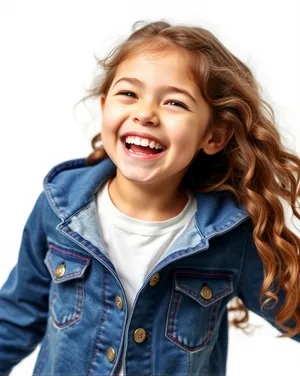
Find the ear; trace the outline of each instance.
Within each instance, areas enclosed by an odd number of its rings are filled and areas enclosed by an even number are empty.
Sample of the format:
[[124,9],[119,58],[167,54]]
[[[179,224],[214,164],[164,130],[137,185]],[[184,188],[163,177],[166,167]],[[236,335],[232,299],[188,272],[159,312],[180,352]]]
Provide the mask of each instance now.
[[214,125],[209,131],[207,136],[202,144],[202,148],[205,153],[209,155],[215,154],[216,153],[222,150],[226,145],[230,139],[232,135],[229,134],[230,130],[230,128],[228,124],[224,124],[220,125]]
[[103,112],[104,110],[106,98],[107,97],[103,94],[101,94],[100,97],[100,101],[101,111]]

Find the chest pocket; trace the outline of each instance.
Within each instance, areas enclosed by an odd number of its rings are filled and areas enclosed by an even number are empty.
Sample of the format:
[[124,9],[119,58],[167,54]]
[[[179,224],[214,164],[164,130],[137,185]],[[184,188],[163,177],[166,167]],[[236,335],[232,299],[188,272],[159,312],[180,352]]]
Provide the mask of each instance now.
[[216,324],[220,315],[220,311],[229,301],[233,297],[229,295],[233,292],[233,275],[229,272],[211,272],[195,270],[174,271],[174,282],[168,310],[165,332],[166,337],[174,343],[187,351],[192,352],[200,350],[204,348],[213,335]]
[[53,323],[59,328],[65,328],[75,323],[82,317],[84,301],[84,275],[91,260],[89,257],[83,256],[68,248],[49,243],[49,247],[44,261],[51,275],[52,279],[49,295],[49,305],[50,317]]

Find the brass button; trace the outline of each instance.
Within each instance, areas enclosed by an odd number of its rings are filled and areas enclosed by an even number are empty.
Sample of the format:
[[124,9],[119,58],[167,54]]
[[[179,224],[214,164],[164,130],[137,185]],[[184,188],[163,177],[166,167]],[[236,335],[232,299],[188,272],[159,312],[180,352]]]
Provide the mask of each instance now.
[[56,268],[55,273],[56,277],[60,278],[61,277],[65,274],[65,271],[66,269],[64,264],[61,264]]
[[119,310],[122,310],[123,306],[123,304],[122,300],[120,296],[116,296],[115,298],[115,302]]
[[159,273],[155,273],[150,280],[149,283],[150,286],[155,286],[158,282],[160,278]]
[[143,328],[139,328],[134,331],[134,338],[135,342],[140,343],[142,343],[146,338],[146,332]]
[[211,299],[212,295],[212,293],[211,289],[207,286],[206,285],[202,287],[200,291],[200,295],[205,299],[207,300]]
[[115,354],[116,356],[114,348],[110,347],[107,349],[106,356],[109,362],[112,362],[115,358]]

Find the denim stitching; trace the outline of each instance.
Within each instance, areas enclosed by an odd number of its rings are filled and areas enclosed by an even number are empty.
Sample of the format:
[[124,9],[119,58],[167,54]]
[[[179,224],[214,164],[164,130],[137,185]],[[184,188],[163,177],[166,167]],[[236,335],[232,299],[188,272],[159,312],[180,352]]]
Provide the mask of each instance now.
[[[190,352],[195,351],[205,346],[209,339],[210,339],[213,332],[213,329],[215,325],[216,318],[216,314],[220,305],[220,301],[212,305],[211,309],[211,313],[209,319],[208,328],[208,332],[205,334],[203,342],[201,345],[191,348],[181,343],[176,336],[175,331],[176,316],[180,305],[180,301],[181,295],[179,294],[174,293],[174,289],[173,289],[171,297],[171,307],[175,304],[177,304],[175,312],[171,318],[171,308],[170,309],[167,318],[167,337],[174,342],[183,348]],[[169,331],[169,324],[172,319],[173,321],[171,331]],[[174,297],[175,294],[179,296],[178,301],[177,303]]]
[[202,276],[210,278],[208,277],[212,276],[232,276],[232,274],[224,273],[216,273],[198,272],[192,271],[186,270],[188,271],[178,271],[174,272],[174,274],[179,275],[187,275]]
[[232,219],[225,224],[215,228],[217,228],[217,231],[213,230],[211,232],[207,232],[206,234],[206,238],[208,234],[209,236],[210,234],[219,232],[219,231],[227,228],[233,223],[237,222],[238,219],[244,216],[244,213],[238,213],[237,216]]
[[[100,344],[103,333],[105,326],[105,325],[110,308],[109,302],[107,298],[108,286],[108,273],[106,273],[105,293],[105,301],[107,305],[107,310],[106,310],[104,322],[103,322],[101,330],[99,334],[99,338],[97,342],[97,348],[90,370],[89,369],[90,373],[88,374],[92,375],[92,371],[94,367],[94,365],[96,361],[97,355],[100,351]],[[98,321],[97,326],[99,322],[100,324],[101,318],[100,316],[99,321]]]
[[82,316],[83,312],[83,307],[85,295],[84,280],[83,278],[80,283],[82,295],[78,297],[82,298],[81,299],[81,306],[79,311],[78,312],[78,318],[79,320]]
[[212,334],[212,332],[214,325],[214,321],[215,317],[214,313],[215,311],[215,307],[217,304],[216,302],[211,308],[211,310],[208,323],[208,330],[204,337],[204,342],[206,342],[208,338],[210,338]]
[[[169,260],[167,262],[167,259],[173,260],[174,259],[177,257],[177,253],[179,252],[176,252],[172,254],[167,256],[162,262],[161,267],[162,267],[169,263]],[[243,215],[239,214],[230,222],[228,222],[228,225],[224,226],[225,229],[231,225],[233,223],[237,222],[237,220]],[[199,244],[193,248],[188,248],[185,250],[184,250],[178,251],[182,253],[187,253],[190,251],[194,251],[199,245]],[[206,233],[206,238],[208,237],[207,235],[218,233],[218,231],[213,231]],[[204,243],[203,239],[200,243]],[[201,230],[200,228],[200,232],[203,233]]]
[[69,277],[80,276],[82,274],[82,270],[80,271],[69,273],[66,274],[64,278],[58,278],[55,276],[55,272],[53,268],[52,267],[50,260],[50,256],[48,254],[46,257],[47,262],[48,260],[47,265],[49,266],[52,277],[53,275],[53,280],[58,283],[61,283],[56,281],[60,281],[63,282],[65,281],[69,279],[71,278]]
[[51,201],[54,205],[57,210],[60,214],[64,214],[63,213],[59,208],[56,203],[53,197],[49,186],[47,182],[46,185],[46,190],[48,191],[50,198]]
[[[54,323],[58,328],[62,329],[67,327],[76,322],[80,319],[82,311],[83,294],[81,295],[82,294],[78,292],[76,295],[76,303],[75,312],[71,318],[71,319],[66,322],[64,324],[60,324],[58,321],[57,322],[53,316],[52,317]],[[78,297],[78,302],[80,297],[82,297],[81,302],[81,309],[79,312],[79,316],[76,317],[76,313],[77,309],[80,303],[78,303],[77,304],[77,299]],[[77,290],[79,291],[83,291],[82,288],[81,290]],[[78,304],[78,306],[76,305]]]
[[[181,297],[179,293],[178,295],[179,297],[176,310],[174,316],[173,323],[173,327],[171,332],[167,331],[167,336],[170,340],[179,345],[183,348],[190,352],[198,349],[203,347],[206,343],[206,341],[202,342],[204,343],[194,348],[191,348],[179,342],[176,336],[174,327],[175,327],[176,318],[175,318],[177,313]],[[167,329],[169,329],[169,320],[171,318],[170,311],[167,320]],[[173,303],[174,299],[172,293],[172,299],[171,303]],[[173,332],[173,336],[172,334]]]
[[87,254],[86,251],[84,251],[80,249],[77,248],[71,247],[64,244],[62,244],[53,239],[48,233],[47,236],[48,245],[53,245],[59,248],[60,249],[67,251],[74,252],[74,254],[84,257],[90,259],[90,255]]
[[38,376],[40,371],[41,371],[42,367],[44,364],[48,355],[48,347],[45,351],[45,353],[43,357],[40,362],[40,363],[37,369],[36,370],[35,374],[32,376]]
[[[212,276],[227,276],[232,277],[232,274],[227,274],[221,273],[223,274],[217,273],[198,273],[186,271],[187,272],[176,272],[173,274],[180,275],[191,275],[203,277],[202,279],[210,278]],[[225,289],[218,293],[213,296],[206,305],[207,306],[213,302],[218,298],[221,296],[224,296],[227,292],[231,292],[232,291],[230,281],[231,283],[231,278],[230,280],[226,280],[228,287],[229,288]],[[195,297],[195,298],[199,299],[199,295],[198,295],[184,287],[182,284],[178,283],[178,285],[180,289],[186,292],[190,295]]]
[[[62,324],[58,322],[59,321],[55,318],[54,311],[55,313],[54,305],[54,301],[53,303],[51,315],[52,320],[53,320],[55,325],[59,328],[64,328],[69,326],[77,321],[81,318],[83,309],[84,293],[84,281],[82,278],[82,281],[76,283],[76,298],[75,311],[71,318],[66,322]],[[57,295],[56,293],[55,297],[55,299]]]
[[215,323],[218,309],[221,301],[219,300],[217,303],[213,304],[211,311],[211,313],[209,319],[209,326],[208,324],[209,329],[204,338],[204,343],[208,341],[211,337],[213,332],[214,326],[215,328]]
[[[52,269],[51,258],[50,260],[53,251],[54,253],[56,252],[51,250],[53,249],[50,249],[50,253],[49,251],[46,256],[47,264],[49,267],[54,280],[55,282],[59,281],[63,282],[67,280],[71,277],[77,276],[81,276],[84,270],[83,269],[79,271],[68,273],[65,274],[63,278],[58,278],[55,276],[55,272],[53,268]],[[64,251],[51,245],[50,246],[50,247],[55,248],[60,251],[66,253],[72,254],[72,253]],[[79,256],[77,256],[84,259],[88,261],[89,263],[90,259]],[[81,266],[85,266],[79,259],[78,261],[80,262]]]
[[[70,320],[67,322],[63,324],[60,324],[59,327],[64,328],[76,322],[81,318],[83,310],[84,292],[84,280],[81,280],[83,281],[77,283],[77,287],[76,302],[75,311],[72,317],[71,322]],[[77,317],[76,318],[76,314],[77,312]]]
[[[80,314],[78,313],[77,315],[77,310],[79,306],[78,304],[79,300],[79,294],[76,294],[76,299],[75,308],[74,319],[76,319],[76,316]],[[76,285],[77,291],[79,287],[80,287],[78,283]]]
[[207,342],[204,342],[200,345],[196,347],[191,348],[185,345],[180,342],[179,342],[177,338],[169,337],[172,342],[176,344],[180,347],[188,351],[189,352],[194,352],[198,350],[199,349],[204,348]]
[[174,281],[173,284],[171,292],[171,296],[169,300],[167,315],[165,329],[165,335],[168,339],[169,337],[169,321],[170,321],[169,319],[172,308],[172,303],[173,299],[172,298],[175,290],[174,287]]
[[48,181],[53,178],[56,174],[56,172],[59,172],[67,167],[73,167],[77,165],[80,165],[85,166],[85,162],[81,159],[77,159],[75,160],[65,161],[59,164],[52,169],[49,174],[47,181]]
[[[152,342],[154,327],[153,323],[154,321],[154,317],[152,314],[153,319],[152,320],[151,331],[150,342],[151,340],[150,347],[150,376],[153,376],[153,364],[152,360],[153,346],[153,340]],[[154,299],[151,299],[152,303],[152,308],[154,308],[154,313],[155,311],[155,306]],[[160,283],[162,283],[162,279],[161,278]],[[153,287],[150,288],[153,289]]]
[[[221,292],[215,295],[214,296],[213,298],[209,299],[209,301],[205,302],[207,303],[203,305],[207,306],[211,304],[211,303],[215,301],[221,296],[227,295],[226,294],[227,292],[231,292],[232,291],[231,288],[227,288],[229,289],[225,289]],[[182,286],[183,285],[178,285],[181,289],[182,290],[186,292],[190,295],[193,296],[198,299],[200,298],[199,295],[198,295]]]
[[69,230],[67,225],[61,228],[61,230],[67,234],[68,234],[71,236],[81,244],[82,244],[83,247],[89,249],[94,257],[101,259],[105,264],[107,264],[105,258],[100,255],[102,254],[95,254],[94,249],[95,247],[89,242],[85,240],[82,240],[81,236],[79,236],[76,232]]
[[[169,338],[174,342],[182,347],[188,351],[191,352],[203,347],[206,344],[208,335],[206,333],[206,335],[205,339],[201,345],[191,348],[185,345],[180,342],[179,341],[175,333],[175,328],[174,330],[176,320],[176,316],[177,314],[181,296],[178,294],[179,297],[176,310],[174,315],[172,332],[168,333],[168,338]],[[212,332],[211,329],[210,331],[209,329],[209,336]],[[169,322],[170,315],[169,314],[168,321]],[[173,336],[172,334],[173,332]],[[172,295],[173,297],[173,294]],[[169,325],[168,326],[169,328]]]
[[81,276],[81,273],[83,272],[79,271],[78,272],[74,272],[67,274],[65,274],[65,278],[55,278],[55,281],[61,281],[56,283],[59,283],[64,282],[70,280],[68,279],[73,279],[69,277],[80,276]]
[[177,293],[178,294],[174,293],[178,296],[177,304],[176,308],[174,312],[173,325],[172,330],[173,336],[175,339],[176,334],[175,336],[175,327],[176,319],[180,303],[181,297],[181,295]]
[[66,251],[51,244],[49,244],[50,247],[64,253],[72,255],[77,258],[78,258],[82,259],[86,261],[90,261],[90,259],[88,258],[83,257],[78,255],[78,254]]
[[[149,347],[150,345],[150,376],[154,375],[153,374],[153,370],[152,357],[152,351],[153,347],[152,346],[153,342],[152,342],[154,326],[153,324],[153,320],[152,319],[151,331],[151,335],[149,340],[150,342]],[[152,307],[154,307],[155,309],[154,300],[153,298],[152,301],[153,302]]]
[[[55,167],[50,171],[48,176],[47,179],[45,177],[45,185],[46,189],[49,193],[50,199],[59,213],[63,214],[63,213],[59,208],[56,203],[52,195],[51,189],[49,184],[51,179],[59,172],[63,170],[67,167],[73,168],[72,167],[80,166],[85,167],[86,165],[85,160],[81,159],[77,159],[75,160],[66,161],[60,164]],[[69,215],[70,214],[66,212],[66,214],[68,214]]]
[[207,346],[208,352],[206,358],[204,362],[203,367],[204,375],[202,376],[209,376],[207,372],[208,372],[208,361],[210,354],[211,351],[213,347],[210,345]]
[[[209,376],[207,372],[208,372],[208,363],[209,355],[211,354],[209,354],[213,348],[213,346],[209,345],[207,346],[208,350],[208,353],[205,361],[204,362],[204,366],[203,364],[204,368],[203,370],[204,372],[204,376]],[[219,303],[216,304],[214,305],[218,307],[214,310],[216,311],[211,313],[215,313],[215,317],[220,305],[220,300]],[[214,316],[214,320],[215,322],[215,318]]]
[[57,287],[56,285],[56,289],[54,293],[50,303],[50,307],[51,317],[55,318],[54,315],[55,310],[54,309],[54,305],[56,297],[58,293]]

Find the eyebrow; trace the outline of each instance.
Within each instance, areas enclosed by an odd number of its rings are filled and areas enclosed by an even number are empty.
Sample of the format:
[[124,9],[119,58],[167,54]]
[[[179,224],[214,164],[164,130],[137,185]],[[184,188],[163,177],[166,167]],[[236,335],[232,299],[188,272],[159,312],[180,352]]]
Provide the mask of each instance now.
[[[197,103],[194,97],[186,90],[182,88],[174,87],[176,86],[164,85],[166,86],[162,86],[159,88],[166,92],[170,92],[181,93],[187,95],[196,105]],[[113,86],[113,87],[118,83],[121,81],[125,81],[134,85],[136,85],[144,87],[144,83],[136,78],[130,77],[123,77],[118,80],[117,80]]]

